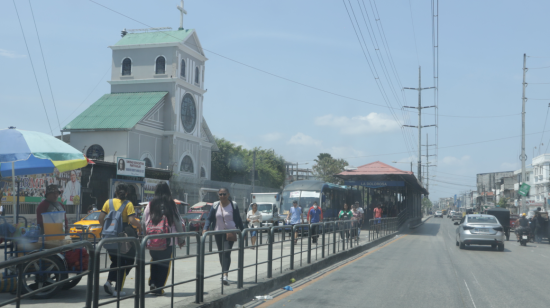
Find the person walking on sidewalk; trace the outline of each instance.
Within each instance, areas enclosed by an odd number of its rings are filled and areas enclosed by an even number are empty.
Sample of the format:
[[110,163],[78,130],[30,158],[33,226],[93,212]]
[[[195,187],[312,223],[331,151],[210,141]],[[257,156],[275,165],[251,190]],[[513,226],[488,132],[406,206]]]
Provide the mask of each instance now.
[[[207,217],[203,231],[203,235],[208,230],[211,224],[215,225],[215,231],[240,229],[242,231],[244,228],[238,207],[234,205],[230,198],[230,194],[228,188],[220,188],[218,191],[219,201],[214,203]],[[228,233],[224,234],[216,234],[215,238],[218,250],[219,251],[225,250],[225,252],[219,252],[219,258],[220,264],[222,267],[222,275],[221,280],[224,285],[229,285],[228,273],[231,263],[231,250],[237,238],[235,233]]]
[[[155,195],[152,201],[148,204],[143,213],[142,222],[146,231],[146,235],[157,234],[154,230],[159,226],[166,226],[169,233],[181,233],[185,231],[181,221],[181,217],[173,200],[170,189],[167,183],[163,182],[157,185],[155,189]],[[151,257],[151,261],[167,260],[163,262],[151,264],[150,269],[150,277],[148,283],[153,295],[164,295],[164,289],[156,289],[164,287],[168,278],[173,249],[174,244],[174,237],[167,239],[154,239],[148,242],[148,247]],[[185,237],[177,238],[177,245],[181,248],[185,243]],[[153,249],[153,246],[157,243],[161,244],[159,248],[166,247],[165,249]]]
[[[287,221],[290,221],[290,225],[293,226],[297,224],[303,224],[304,222],[302,212],[302,208],[298,206],[298,203],[295,199],[293,202],[293,207],[290,208],[287,217]],[[298,230],[296,228],[296,231],[294,235],[294,244],[298,244],[297,243]]]
[[[323,218],[323,214],[321,208],[318,206],[317,202],[313,202],[313,206],[309,209],[308,214],[307,213],[308,224],[316,223],[320,222]],[[318,230],[318,226],[310,226],[310,230],[312,235],[312,242],[316,244],[317,243],[318,235],[317,236]]]
[[[262,217],[261,213],[257,211],[257,203],[253,203],[250,210],[247,214],[247,221],[248,221],[251,228],[258,228],[262,227],[260,222]],[[250,232],[251,236],[251,239],[252,245],[251,249],[255,250],[255,245],[257,237],[257,231],[252,231]]]
[[352,223],[352,232],[351,237],[355,239],[359,234],[360,222],[362,218],[362,215],[358,208],[358,203],[355,203],[352,210],[352,215],[351,219]]
[[343,208],[340,212],[338,216],[340,221],[343,221],[340,223],[341,234],[341,238],[344,239],[344,232],[346,235],[345,239],[348,239],[350,235],[348,230],[346,228],[346,221],[350,220],[352,216],[352,212],[349,209],[347,203],[344,203]]
[[383,212],[381,204],[379,204],[374,208],[373,212],[375,220],[374,222],[376,227],[376,231],[378,234],[381,224],[382,212]]
[[[122,212],[122,224],[124,232],[130,237],[137,237],[137,234],[132,226],[141,231],[141,225],[135,217],[135,211],[132,203],[126,200],[129,189],[127,184],[123,183],[116,186],[116,194],[117,198],[107,200],[104,205],[98,218],[100,224],[105,227],[105,218],[110,211],[110,203],[117,212],[124,204],[124,208]],[[131,272],[132,266],[124,269],[109,271],[107,281],[104,285],[104,291],[110,295],[117,296],[119,291],[121,296],[126,296],[125,292],[121,292],[125,281],[126,276]],[[120,254],[120,265],[118,262],[117,249],[108,249],[107,251],[111,261],[110,269],[114,268],[133,265],[135,261],[136,247],[131,244],[131,249],[125,254]],[[116,291],[112,285],[112,281],[116,281]]]

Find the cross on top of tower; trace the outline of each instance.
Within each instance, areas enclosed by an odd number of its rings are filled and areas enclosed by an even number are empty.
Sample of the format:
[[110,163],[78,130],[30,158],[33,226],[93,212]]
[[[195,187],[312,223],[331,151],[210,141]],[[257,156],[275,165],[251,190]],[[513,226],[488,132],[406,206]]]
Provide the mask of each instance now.
[[180,25],[179,30],[183,30],[183,15],[188,13],[186,11],[184,8],[184,2],[185,1],[181,0],[181,5],[177,6],[177,8],[180,12],[181,17],[180,18]]

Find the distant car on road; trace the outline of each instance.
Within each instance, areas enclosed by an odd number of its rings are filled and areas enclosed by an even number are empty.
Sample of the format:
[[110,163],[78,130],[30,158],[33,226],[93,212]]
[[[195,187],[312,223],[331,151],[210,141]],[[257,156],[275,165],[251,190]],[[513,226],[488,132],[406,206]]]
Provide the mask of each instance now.
[[455,211],[453,210],[452,210],[448,212],[447,217],[448,218],[452,218],[452,216]]
[[458,220],[459,222],[462,218],[462,213],[460,212],[454,212],[451,218],[452,221]]
[[442,211],[438,211],[440,210],[436,211],[434,217],[438,217],[443,218],[443,214]]
[[498,248],[498,251],[504,251],[505,232],[502,226],[494,215],[476,214],[470,214],[462,218],[458,227],[456,230],[456,246],[460,246],[460,249],[465,249],[466,245],[489,245],[493,248]]

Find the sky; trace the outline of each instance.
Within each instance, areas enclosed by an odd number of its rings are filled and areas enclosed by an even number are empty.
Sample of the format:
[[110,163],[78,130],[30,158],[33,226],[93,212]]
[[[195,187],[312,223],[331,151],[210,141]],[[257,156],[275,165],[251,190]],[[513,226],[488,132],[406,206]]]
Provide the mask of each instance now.
[[[220,1],[187,0],[183,27],[195,29],[207,57],[205,80],[204,116],[213,134],[250,149],[256,147],[273,149],[287,160],[307,169],[319,153],[328,153],[347,160],[352,167],[378,161],[409,171],[412,159],[415,175],[418,153],[418,134],[416,128],[403,128],[402,125],[418,125],[417,111],[400,106],[418,106],[418,92],[401,88],[418,86],[418,68],[422,67],[422,87],[434,87],[434,73],[431,0]],[[549,152],[550,130],[546,124],[550,100],[550,42],[548,38],[550,1],[441,1],[439,9],[439,38],[438,139],[434,126],[422,129],[422,144],[438,144],[429,148],[430,160],[430,200],[452,196],[475,188],[475,174],[480,173],[520,169],[523,54],[527,53],[526,151],[529,163],[533,155]],[[178,0],[93,0],[16,1],[22,32],[13,1],[3,0],[0,4],[0,107],[0,125],[58,134],[60,125],[64,126],[104,94],[109,93],[111,46],[119,40],[121,30],[154,27],[179,27]],[[422,125],[436,124],[435,108],[422,109]],[[434,89],[422,91],[422,106],[434,106]],[[50,91],[39,42],[42,48],[51,87]]]

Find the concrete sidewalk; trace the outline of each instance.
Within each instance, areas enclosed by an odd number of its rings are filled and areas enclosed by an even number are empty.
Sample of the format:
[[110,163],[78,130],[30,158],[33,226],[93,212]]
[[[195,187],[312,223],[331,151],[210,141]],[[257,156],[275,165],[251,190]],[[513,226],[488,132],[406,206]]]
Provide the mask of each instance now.
[[[204,301],[222,295],[222,287],[224,295],[238,291],[237,286],[237,271],[229,273],[230,286],[221,286],[221,269],[215,241],[213,241],[212,248],[213,254],[205,255],[205,277],[213,276],[204,280]],[[264,233],[263,245],[254,250],[250,248],[244,248],[244,288],[267,280],[267,263],[256,265],[254,264],[268,261],[267,237]],[[84,278],[77,286],[68,291],[60,291],[54,298],[47,300],[22,300],[23,305],[43,308],[73,308],[75,304],[83,304],[86,294],[86,282]],[[282,242],[282,233],[275,233],[275,242],[273,246],[273,276],[290,270],[290,249],[289,234],[285,233],[287,242]],[[174,278],[171,273],[166,284],[171,284],[173,277],[175,283],[196,279],[196,242],[190,248],[190,257],[185,259],[174,262]],[[192,305],[195,299],[195,281],[191,281],[175,287],[173,301],[176,306]],[[311,260],[312,264],[322,260],[322,254],[323,248],[327,257],[333,255],[334,244],[332,232],[326,235],[325,247],[322,246],[320,237],[317,245],[312,244]],[[298,269],[307,266],[307,237],[299,238],[295,250],[294,268]],[[150,295],[146,296],[145,304],[157,307],[167,306],[171,304],[171,289],[167,288],[164,296],[159,297]],[[133,293],[136,281],[135,276],[136,272],[134,268],[126,279],[123,291],[129,296]],[[108,273],[101,273],[100,278],[100,303],[114,298],[104,292],[103,285],[106,281]],[[358,245],[364,245],[368,243],[368,231],[362,230],[359,237]],[[336,235],[336,254],[341,253],[343,241],[339,231]],[[232,261],[230,270],[237,269],[238,251],[233,251],[231,255]],[[120,303],[120,307],[133,307],[133,299],[126,299]],[[0,302],[13,297],[10,293],[1,293]],[[176,251],[177,257],[185,256],[185,247]],[[146,266],[145,279],[150,278],[149,266]],[[105,264],[105,255],[102,255],[101,265],[102,269]],[[209,245],[207,240],[206,249],[207,254]],[[345,252],[350,248],[347,242]],[[116,302],[107,306],[115,307]],[[150,253],[146,252],[147,259]],[[352,245],[356,247],[356,241]],[[146,292],[150,289],[146,286]],[[108,260],[107,266],[111,265]]]

